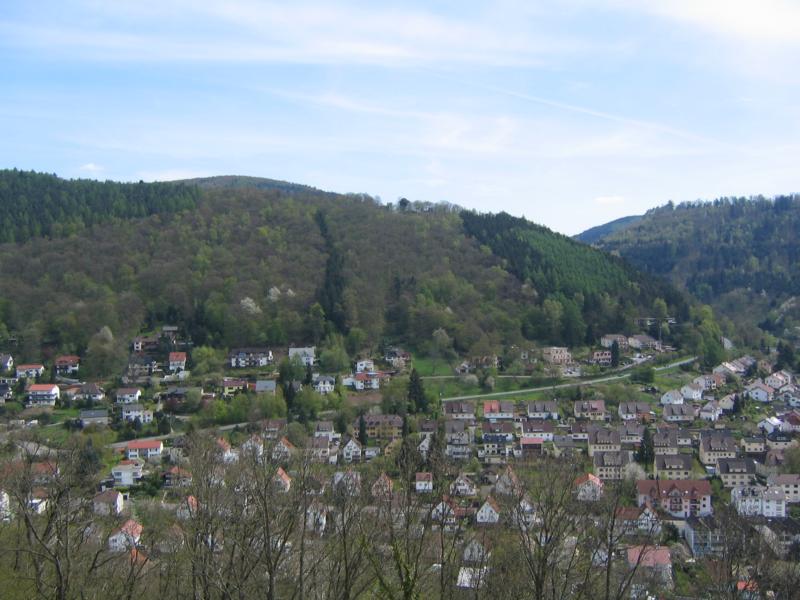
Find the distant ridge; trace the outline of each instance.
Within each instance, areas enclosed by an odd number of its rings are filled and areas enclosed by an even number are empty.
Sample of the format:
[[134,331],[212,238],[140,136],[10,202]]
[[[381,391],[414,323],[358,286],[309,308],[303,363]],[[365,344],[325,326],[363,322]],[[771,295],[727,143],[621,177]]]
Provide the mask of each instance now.
[[601,225],[596,226],[586,230],[574,236],[575,240],[591,245],[597,243],[603,239],[640,221],[644,215],[633,215],[620,218]]
[[301,193],[311,192],[319,194],[333,193],[306,185],[260,177],[236,175],[223,175],[180,180],[176,182],[193,185],[207,189],[247,189],[272,190],[287,193]]

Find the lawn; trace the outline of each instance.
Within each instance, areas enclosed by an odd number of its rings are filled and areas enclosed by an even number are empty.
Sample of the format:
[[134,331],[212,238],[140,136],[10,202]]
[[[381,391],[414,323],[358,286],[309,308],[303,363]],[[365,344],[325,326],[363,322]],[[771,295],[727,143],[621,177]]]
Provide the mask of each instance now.
[[414,356],[413,359],[413,367],[417,369],[418,373],[422,376],[431,376],[452,375],[454,374],[453,367],[447,363],[444,359],[432,358],[428,357]]

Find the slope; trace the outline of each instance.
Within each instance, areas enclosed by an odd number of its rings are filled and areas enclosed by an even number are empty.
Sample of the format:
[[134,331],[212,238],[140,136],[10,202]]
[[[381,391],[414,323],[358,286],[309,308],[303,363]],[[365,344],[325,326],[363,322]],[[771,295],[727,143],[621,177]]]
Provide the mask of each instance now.
[[620,218],[601,225],[590,228],[574,236],[575,240],[588,244],[595,244],[619,231],[620,231],[642,219],[642,215],[633,215]]

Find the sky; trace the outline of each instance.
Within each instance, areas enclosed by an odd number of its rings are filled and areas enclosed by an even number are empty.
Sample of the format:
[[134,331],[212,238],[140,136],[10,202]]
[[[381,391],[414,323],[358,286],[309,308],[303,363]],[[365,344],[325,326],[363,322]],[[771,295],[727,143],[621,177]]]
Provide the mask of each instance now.
[[306,184],[330,191],[368,193],[390,203],[400,199],[450,202],[481,211],[508,211],[567,234],[666,203],[730,196],[800,192],[800,2],[785,0],[535,0],[384,2],[205,0],[2,1],[0,13],[0,167],[52,172],[64,177],[146,181],[229,174],[260,176]]

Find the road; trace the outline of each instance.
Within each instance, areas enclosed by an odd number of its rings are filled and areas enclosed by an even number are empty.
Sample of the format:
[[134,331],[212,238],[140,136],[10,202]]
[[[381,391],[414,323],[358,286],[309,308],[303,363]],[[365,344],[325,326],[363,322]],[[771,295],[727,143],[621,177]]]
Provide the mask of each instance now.
[[[631,373],[626,373],[621,375],[608,376],[587,380],[582,380],[554,385],[543,386],[503,392],[496,392],[480,394],[442,398],[442,401],[457,401],[517,395],[543,391],[588,385],[610,382],[619,380],[630,377]],[[697,356],[685,358],[660,367],[655,367],[655,371],[662,371],[677,367],[682,365],[689,364],[697,360]]]
[[[183,436],[185,432],[171,432],[173,433],[161,435],[139,438],[135,439],[138,441],[165,440]],[[209,428],[205,428],[204,431],[224,431],[233,429],[237,427],[246,427],[250,422],[243,422],[221,426],[213,426]],[[124,449],[127,445],[129,441],[123,441],[109,444],[106,447],[113,449]]]

